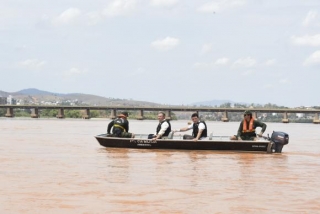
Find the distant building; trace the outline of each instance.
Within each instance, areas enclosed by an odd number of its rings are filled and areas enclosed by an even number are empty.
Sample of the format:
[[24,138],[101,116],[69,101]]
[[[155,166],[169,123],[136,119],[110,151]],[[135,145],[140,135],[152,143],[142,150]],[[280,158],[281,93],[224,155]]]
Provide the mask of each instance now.
[[305,114],[303,113],[296,113],[296,117],[301,118],[305,117]]
[[7,104],[10,105],[16,105],[16,99],[14,99],[10,94],[7,98]]
[[7,98],[5,97],[0,97],[0,105],[3,105],[7,104]]

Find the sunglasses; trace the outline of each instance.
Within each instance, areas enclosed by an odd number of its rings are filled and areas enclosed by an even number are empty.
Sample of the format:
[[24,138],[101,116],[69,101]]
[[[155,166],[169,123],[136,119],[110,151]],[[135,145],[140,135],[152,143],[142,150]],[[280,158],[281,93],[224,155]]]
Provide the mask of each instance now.
[[244,116],[250,116],[250,114],[244,114]]

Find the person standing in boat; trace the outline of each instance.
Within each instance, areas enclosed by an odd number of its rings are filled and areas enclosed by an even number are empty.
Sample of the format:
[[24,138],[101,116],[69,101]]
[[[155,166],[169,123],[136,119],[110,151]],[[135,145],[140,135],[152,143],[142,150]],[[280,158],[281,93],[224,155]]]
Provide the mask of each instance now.
[[156,133],[154,134],[150,134],[148,135],[148,139],[157,140],[157,139],[161,139],[163,137],[168,137],[168,136],[171,131],[171,125],[169,121],[165,119],[165,115],[166,116],[164,112],[160,112],[159,111],[158,116],[159,123],[156,129]]
[[176,132],[182,132],[187,131],[192,129],[193,130],[192,135],[185,135],[184,134],[183,139],[192,139],[195,141],[197,141],[207,137],[207,126],[205,122],[200,120],[198,114],[199,113],[193,113],[191,117],[191,119],[193,123],[186,127],[179,129],[173,131]]
[[230,140],[257,140],[257,136],[256,132],[255,131],[257,127],[261,127],[262,128],[260,133],[257,135],[260,137],[262,137],[262,134],[265,132],[267,125],[264,123],[254,119],[252,116],[252,112],[248,110],[247,109],[244,113],[244,117],[243,121],[241,121],[238,131],[237,135],[232,136],[231,135]]
[[128,115],[128,113],[126,112],[120,112],[122,113],[118,115],[116,119],[112,121],[108,124],[107,133],[108,134],[110,134],[111,129],[113,126],[112,135],[114,135],[115,137],[126,138],[134,138],[134,135],[135,134],[127,132],[129,131],[129,123],[127,119]]

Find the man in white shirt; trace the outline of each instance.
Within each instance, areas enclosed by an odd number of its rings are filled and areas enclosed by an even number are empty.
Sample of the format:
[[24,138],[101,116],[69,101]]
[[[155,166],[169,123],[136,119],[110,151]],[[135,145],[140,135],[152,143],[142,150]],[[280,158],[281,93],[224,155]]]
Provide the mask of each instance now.
[[184,134],[183,139],[193,139],[195,142],[202,139],[203,138],[207,137],[207,126],[205,122],[204,121],[200,121],[199,117],[197,113],[193,113],[191,117],[193,123],[191,124],[187,127],[175,130],[173,131],[176,132],[182,132],[187,131],[192,129],[193,130],[192,135],[185,135]]
[[165,114],[164,112],[160,112],[159,111],[158,116],[159,123],[157,127],[156,132],[155,134],[151,134],[147,137],[150,139],[154,140],[161,139],[163,137],[167,137],[171,131],[171,125],[169,121],[165,119]]

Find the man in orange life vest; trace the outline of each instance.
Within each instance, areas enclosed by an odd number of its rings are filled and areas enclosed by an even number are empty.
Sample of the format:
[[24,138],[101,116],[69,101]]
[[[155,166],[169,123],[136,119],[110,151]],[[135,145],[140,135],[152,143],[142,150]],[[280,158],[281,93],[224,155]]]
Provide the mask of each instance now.
[[240,124],[237,135],[232,136],[231,135],[230,140],[257,140],[257,135],[255,131],[256,127],[260,127],[262,128],[260,133],[258,135],[260,138],[265,131],[267,126],[266,124],[256,120],[252,117],[252,115],[251,111],[248,110],[244,112],[244,119]]

